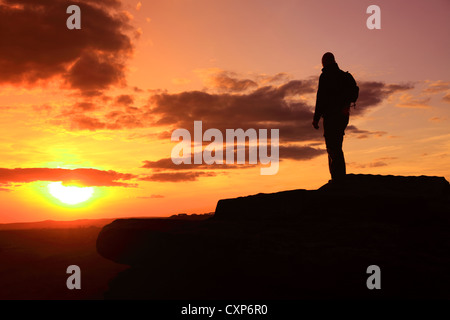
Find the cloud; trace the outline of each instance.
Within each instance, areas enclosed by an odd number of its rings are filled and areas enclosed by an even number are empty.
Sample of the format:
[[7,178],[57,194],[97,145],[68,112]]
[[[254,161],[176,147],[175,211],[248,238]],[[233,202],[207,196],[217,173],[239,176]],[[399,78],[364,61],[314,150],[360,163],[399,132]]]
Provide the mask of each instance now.
[[256,80],[257,78],[257,82],[262,84],[264,85],[270,83],[286,82],[290,80],[292,78],[291,77],[288,73],[282,72],[281,72],[274,75],[264,75],[266,74],[261,75],[257,75]]
[[402,94],[400,97],[400,102],[396,105],[397,107],[406,108],[414,108],[425,109],[430,108],[429,101],[430,103],[431,97],[416,97],[409,94]]
[[96,104],[95,104],[91,102],[78,102],[73,106],[74,110],[78,110],[82,112],[91,111],[97,109]]
[[[245,130],[249,128],[260,129],[280,128],[280,138],[287,140],[292,139],[297,140],[301,135],[306,134],[302,139],[315,136],[310,127],[310,121],[313,115],[310,109],[304,102],[292,103],[284,99],[300,93],[313,92],[313,84],[307,81],[294,80],[279,86],[264,86],[247,93],[240,94],[220,93],[209,93],[202,91],[188,91],[171,94],[166,92],[154,94],[150,99],[151,111],[158,119],[155,125],[160,126],[171,126],[175,128],[183,128],[192,129],[194,120],[203,120],[204,130],[215,127],[223,132],[228,128],[241,128]],[[283,132],[283,127],[289,129]],[[295,137],[289,136],[295,133]]]
[[[153,174],[140,178],[140,180],[149,181],[172,182],[195,181],[200,177],[213,177],[217,174],[206,170],[219,170],[242,169],[253,168],[259,166],[259,164],[250,164],[248,162],[248,145],[245,148],[245,164],[226,164],[226,158],[223,164],[218,164],[214,163],[209,165],[205,163],[195,164],[193,160],[194,157],[191,152],[191,164],[185,164],[183,163],[178,165],[174,164],[171,158],[165,158],[155,161],[143,161],[142,168],[152,169]],[[282,159],[301,160],[308,160],[323,154],[327,152],[321,149],[317,149],[307,146],[301,146],[289,145],[287,146],[280,146],[280,162]],[[258,156],[258,163],[259,163],[259,154]]]
[[[450,82],[446,82],[441,80],[433,81],[428,80],[424,82],[425,88],[421,90],[419,94],[413,95],[408,93],[404,93],[399,97],[399,101],[395,106],[403,108],[422,109],[427,109],[431,108],[430,102],[433,98],[441,96],[443,102],[450,103]],[[443,96],[440,95],[443,94]]]
[[429,118],[428,121],[437,123],[447,120],[447,117],[431,117],[433,118]]
[[[280,130],[280,141],[285,142],[319,140],[323,139],[319,131],[312,130],[311,123],[313,106],[301,99],[296,98],[301,95],[315,93],[317,88],[317,81],[310,80],[291,80],[280,85],[270,85],[259,87],[243,93],[210,93],[203,91],[188,91],[177,93],[162,92],[153,94],[150,99],[150,105],[151,111],[158,119],[155,125],[176,128],[184,128],[193,132],[193,120],[202,120],[204,129],[217,128],[223,132],[230,128],[278,129]],[[367,110],[378,105],[392,94],[411,89],[411,85],[386,84],[381,82],[360,82],[361,90],[360,99],[354,113],[361,114]]]
[[145,160],[141,168],[151,169],[155,172],[170,170],[212,170],[217,169],[221,170],[234,169],[238,169],[255,167],[255,164],[226,164],[225,160],[223,164],[211,164],[209,165],[205,163],[199,164],[195,164],[193,160],[193,156],[192,155],[191,164],[185,164],[183,163],[178,165],[174,164],[171,158],[166,158],[160,159],[156,161],[151,161]]
[[[175,170],[212,170],[216,169],[223,170],[252,168],[258,166],[257,164],[249,164],[248,160],[249,151],[248,146],[245,146],[245,164],[237,164],[236,161],[236,148],[234,151],[235,157],[234,155],[235,163],[233,164],[226,164],[226,151],[224,147],[223,151],[224,159],[222,164],[207,164],[203,162],[200,164],[194,164],[194,156],[191,152],[191,164],[174,164],[171,158],[165,158],[154,161],[144,160],[141,168],[151,169],[156,172]],[[285,146],[279,146],[279,157],[280,161],[284,159],[297,160],[309,160],[326,153],[326,149],[318,149],[307,146],[287,145]],[[259,163],[259,153],[257,159]]]
[[407,93],[403,93],[399,98],[399,100],[396,106],[402,108],[423,109],[427,109],[431,108],[430,101],[435,97],[444,94],[442,97],[442,101],[450,103],[450,82],[446,82],[441,80],[435,81],[430,81],[428,80],[424,82],[425,84],[425,88],[421,90],[419,94],[413,95]]
[[[143,110],[138,108],[128,107],[125,111],[119,110],[111,111],[104,115],[101,119],[94,116],[86,115],[85,112],[76,112],[76,110],[68,113],[62,114],[59,116],[68,118],[68,125],[71,130],[87,130],[91,131],[102,130],[118,130],[148,127],[151,122],[152,118],[151,114],[147,113]],[[64,120],[58,121],[65,124],[67,123]]]
[[356,108],[352,110],[352,115],[359,115],[363,113],[370,108],[377,106],[390,96],[396,93],[405,91],[413,89],[414,86],[411,84],[387,84],[383,82],[367,81],[358,81],[358,85],[360,88],[360,92],[359,97],[356,103]]
[[[207,170],[218,170],[243,169],[252,168],[258,166],[258,164],[248,164],[248,150],[246,150],[246,164],[213,164],[209,165],[205,163],[195,165],[192,158],[191,164],[181,164],[177,165],[173,163],[171,158],[166,158],[155,161],[143,161],[142,168],[152,169],[153,174],[139,178],[139,180],[148,181],[171,182],[178,182],[195,181],[202,177],[213,177],[217,175],[216,173]],[[312,148],[307,146],[300,146],[290,145],[288,146],[280,146],[280,159],[303,160],[308,160],[323,154],[327,152],[325,150]]]
[[355,162],[348,163],[349,166],[356,168],[361,168],[359,169],[366,168],[372,168],[379,167],[388,166],[388,163],[381,161],[374,161],[374,162],[363,164],[353,163]]
[[34,84],[54,78],[65,80],[65,84],[70,88],[78,90],[84,95],[89,96],[99,95],[101,91],[112,85],[119,85],[125,82],[125,61],[131,54],[133,50],[131,41],[127,33],[132,29],[129,18],[121,8],[120,1],[110,0],[86,0],[69,2],[80,7],[81,11],[81,30],[69,30],[66,26],[66,20],[69,15],[65,13],[68,5],[67,0],[4,0],[0,5],[0,68],[2,72],[0,84],[14,84],[19,85]]
[[85,186],[116,186],[131,187],[135,185],[125,182],[120,181],[122,180],[127,181],[136,178],[136,176],[128,173],[121,173],[111,170],[107,171],[89,168],[68,169],[60,168],[18,168],[12,169],[4,168],[0,168],[0,184],[19,183],[28,183],[36,181],[61,181],[64,183],[79,183]]
[[437,80],[439,81],[428,81],[428,87],[422,91],[425,93],[429,93],[433,94],[438,93],[445,92],[449,90],[450,90],[450,82],[445,82],[441,80]]
[[398,159],[397,157],[381,157],[383,158],[378,158],[369,163],[357,163],[353,162],[347,164],[350,166],[356,168],[373,168],[387,166],[389,165],[388,161]]
[[442,99],[444,102],[450,103],[450,93],[449,93],[445,95]]
[[132,105],[134,102],[134,97],[130,95],[121,95],[117,97],[116,96],[115,102],[116,104],[125,106]]
[[71,118],[71,129],[73,130],[77,129],[82,130],[88,130],[93,131],[106,128],[106,123],[102,122],[96,118],[91,117],[83,115],[78,115]]
[[136,198],[140,199],[158,199],[165,198],[165,196],[163,195],[154,194],[155,195],[146,196],[142,196]]
[[383,158],[379,158],[374,161],[381,161],[394,160],[399,158],[397,157],[381,157]]
[[213,75],[210,79],[208,83],[210,87],[219,89],[223,91],[232,92],[239,92],[244,91],[248,89],[257,87],[258,86],[256,82],[252,80],[248,79],[240,79],[235,77],[233,73],[228,72],[224,71],[220,71],[222,72]]
[[114,59],[112,54],[97,52],[85,52],[78,59],[65,76],[67,81],[72,88],[79,89],[84,93],[82,94],[89,96],[100,95],[102,90],[107,89],[112,84],[125,84],[124,72],[125,68],[124,64]]
[[199,172],[169,172],[155,173],[146,177],[142,177],[138,180],[146,181],[165,182],[175,182],[192,181],[196,181],[200,177],[209,177],[216,176],[216,173],[208,172],[203,172],[197,171]]
[[[198,69],[194,71],[202,78],[205,85],[208,89],[218,89],[219,92],[235,92],[235,93],[244,91],[248,89],[254,89],[266,85],[280,83],[285,83],[291,81],[291,75],[284,72],[280,72],[274,75],[261,74],[251,75],[246,77],[235,72],[223,70],[219,68],[207,68],[205,69]],[[315,78],[316,82],[319,78]]]
[[326,149],[319,149],[308,146],[303,146],[283,145],[279,147],[280,160],[284,159],[299,160],[309,160],[326,153]]
[[[199,71],[200,75],[209,78],[212,92],[208,89],[170,93],[166,90],[150,90],[150,95],[147,105],[139,107],[129,107],[124,110],[103,113],[87,114],[83,113],[73,114],[66,120],[70,122],[69,128],[73,130],[114,130],[151,127],[164,129],[159,132],[159,139],[170,139],[172,131],[178,128],[184,128],[193,133],[193,122],[200,119],[203,124],[203,131],[212,128],[219,129],[223,134],[228,129],[280,129],[280,145],[304,142],[308,144],[312,141],[323,141],[322,132],[312,129],[311,122],[314,106],[304,98],[308,95],[315,95],[317,88],[317,78],[311,78],[300,80],[289,80],[288,74],[280,73],[273,76],[263,75],[255,76],[251,79],[240,78],[234,73],[224,71],[220,69],[208,69]],[[381,82],[368,82],[360,81],[360,97],[356,109],[352,110],[352,116],[357,116],[378,105],[395,93],[406,91],[413,87],[409,84],[388,84]],[[133,95],[123,95],[119,97],[121,103],[126,104],[133,101]],[[367,136],[379,136],[381,132],[371,134],[366,130]],[[266,85],[261,85],[262,79],[266,79]],[[116,104],[120,101],[116,98]]]
[[365,139],[370,137],[374,137],[378,138],[383,136],[387,134],[387,132],[383,131],[373,131],[363,130],[359,129],[352,125],[349,125],[346,130],[346,133],[358,135],[357,138],[360,139]]

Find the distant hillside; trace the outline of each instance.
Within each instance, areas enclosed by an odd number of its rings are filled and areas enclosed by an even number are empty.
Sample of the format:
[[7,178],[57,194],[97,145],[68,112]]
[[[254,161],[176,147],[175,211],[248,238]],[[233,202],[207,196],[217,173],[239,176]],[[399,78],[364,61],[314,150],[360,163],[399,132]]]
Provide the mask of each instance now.
[[[98,227],[102,227],[110,223],[115,220],[121,218],[107,218],[103,219],[81,219],[70,221],[60,221],[48,220],[36,222],[8,223],[0,224],[0,230],[19,230],[42,229],[58,229],[75,228]],[[209,218],[215,213],[213,212],[209,213],[199,214],[189,214],[183,213],[175,214],[169,217],[140,217],[140,219],[178,219],[199,220],[203,220]]]
[[[67,227],[71,224],[65,223],[63,228],[56,227],[59,222],[55,221],[51,222],[46,221],[42,223],[14,224],[18,227],[27,227],[32,229],[0,230],[0,300],[32,299],[73,300],[102,299],[104,294],[108,287],[108,282],[126,267],[107,260],[98,255],[96,251],[96,240],[101,227]],[[68,290],[66,286],[67,275],[66,270],[69,265],[78,265],[82,271],[82,290]],[[48,226],[49,222],[54,228],[32,228],[36,226]],[[93,220],[89,223],[101,222]]]
[[60,221],[48,220],[36,222],[12,223],[0,224],[0,230],[18,230],[41,229],[51,229],[68,228],[95,227],[102,227],[107,224],[115,220],[115,218],[111,218],[107,219],[82,219],[71,221]]

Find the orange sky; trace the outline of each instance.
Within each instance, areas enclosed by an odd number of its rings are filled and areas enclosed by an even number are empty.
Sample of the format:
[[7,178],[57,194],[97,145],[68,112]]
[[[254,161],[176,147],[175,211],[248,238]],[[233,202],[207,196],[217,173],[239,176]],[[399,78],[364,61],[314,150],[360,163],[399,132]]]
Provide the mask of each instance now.
[[[332,51],[341,69],[351,71],[360,87],[360,98],[351,116],[344,143],[348,173],[443,176],[450,181],[450,110],[450,79],[449,2],[445,0],[419,1],[375,1],[381,9],[381,30],[368,30],[366,9],[373,2],[356,0],[334,1],[212,1],[208,0],[140,1],[102,0],[70,1],[81,8],[81,30],[67,30],[66,25],[68,1],[0,0],[0,162],[0,223],[28,221],[138,216],[164,216],[182,212],[199,213],[214,211],[218,199],[299,188],[314,189],[328,182],[329,174],[322,132],[313,130],[311,123],[322,53]],[[170,157],[175,143],[170,140],[171,131],[180,128],[192,129],[194,120],[202,121],[205,128],[218,128],[225,136],[225,129],[280,128],[280,166],[277,175],[261,176],[259,166],[194,165],[184,169],[171,164]],[[48,184],[56,181],[73,182],[94,188],[94,197],[75,206],[64,204],[49,194]]]

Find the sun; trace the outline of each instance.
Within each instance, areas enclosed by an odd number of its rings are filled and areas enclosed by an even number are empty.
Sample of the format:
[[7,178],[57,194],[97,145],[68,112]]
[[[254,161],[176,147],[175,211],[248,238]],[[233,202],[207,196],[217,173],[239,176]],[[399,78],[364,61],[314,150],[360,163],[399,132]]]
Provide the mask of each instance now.
[[48,184],[48,189],[50,194],[57,199],[66,204],[75,205],[86,201],[90,199],[94,193],[94,188],[90,187],[64,186],[61,182],[53,182]]

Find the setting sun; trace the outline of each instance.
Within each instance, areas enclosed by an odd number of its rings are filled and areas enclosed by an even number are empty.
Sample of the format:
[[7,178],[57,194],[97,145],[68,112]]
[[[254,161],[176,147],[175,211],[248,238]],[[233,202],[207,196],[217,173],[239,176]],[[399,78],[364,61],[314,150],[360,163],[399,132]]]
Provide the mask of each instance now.
[[64,186],[61,182],[53,182],[48,185],[48,189],[51,195],[66,204],[73,205],[81,203],[91,198],[94,193],[94,188],[90,187]]

